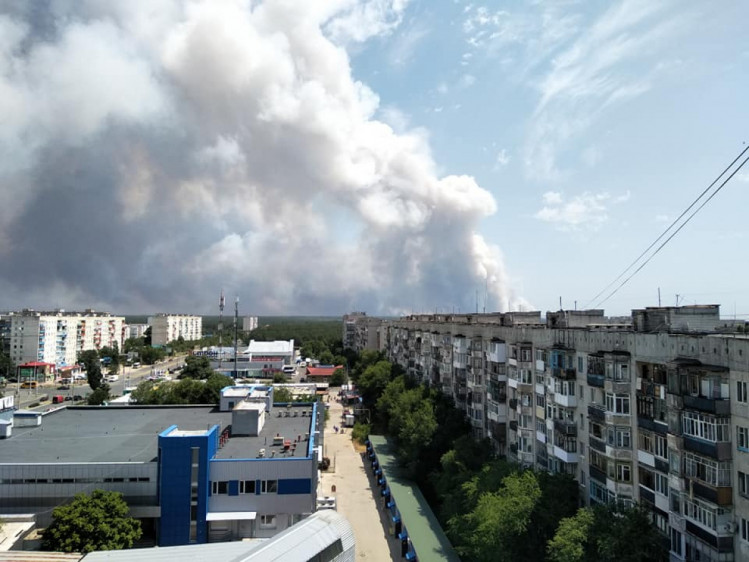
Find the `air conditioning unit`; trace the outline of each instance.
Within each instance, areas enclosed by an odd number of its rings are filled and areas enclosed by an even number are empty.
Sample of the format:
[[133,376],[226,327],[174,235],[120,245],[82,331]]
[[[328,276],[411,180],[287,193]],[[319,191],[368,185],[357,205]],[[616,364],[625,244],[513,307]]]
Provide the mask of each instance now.
[[729,522],[720,526],[719,530],[724,533],[732,533],[735,531],[735,527],[733,522]]

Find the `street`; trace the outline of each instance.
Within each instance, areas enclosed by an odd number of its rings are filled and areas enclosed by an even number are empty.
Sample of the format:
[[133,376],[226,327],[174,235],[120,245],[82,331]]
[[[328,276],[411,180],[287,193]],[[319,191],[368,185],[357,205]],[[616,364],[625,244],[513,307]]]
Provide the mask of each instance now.
[[[41,384],[35,389],[20,389],[20,384],[12,383],[2,389],[5,395],[16,395],[16,408],[26,408],[32,404],[40,401],[40,405],[31,409],[38,410],[46,410],[53,406],[52,397],[59,394],[71,398],[62,404],[69,405],[75,404],[72,397],[77,395],[85,398],[92,391],[85,379],[70,384],[68,390],[58,390],[59,383],[49,382]],[[125,388],[136,386],[157,370],[165,370],[172,369],[184,363],[184,355],[179,355],[153,365],[144,365],[137,368],[121,367],[118,380],[109,384],[112,396],[117,397],[122,396]],[[39,400],[46,396],[47,400],[41,401]]]

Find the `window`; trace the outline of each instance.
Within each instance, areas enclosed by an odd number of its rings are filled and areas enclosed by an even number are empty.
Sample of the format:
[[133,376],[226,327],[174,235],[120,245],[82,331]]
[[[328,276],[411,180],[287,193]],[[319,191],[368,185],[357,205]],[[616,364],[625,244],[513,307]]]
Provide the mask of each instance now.
[[259,524],[261,528],[271,529],[272,528],[276,528],[276,515],[261,515]]
[[653,435],[651,432],[641,429],[638,436],[638,448],[643,451],[650,453],[653,453],[654,448],[653,441]]
[[627,394],[614,394],[606,393],[606,410],[613,413],[623,415],[629,415],[630,411],[630,396]]
[[697,499],[690,499],[685,496],[684,503],[684,513],[686,517],[711,529],[716,530],[717,517],[727,513],[725,509],[721,508],[713,508],[708,504]]
[[212,481],[212,494],[228,494],[228,481]]
[[631,431],[629,427],[617,427],[615,428],[610,428],[607,433],[608,441],[609,446],[620,448],[631,448]]
[[664,496],[668,497],[668,477],[655,471],[655,491],[660,494]]
[[749,428],[740,426],[736,426],[737,440],[737,449],[744,451],[749,452]]
[[703,414],[699,412],[685,411],[682,418],[682,428],[685,435],[712,442],[726,442],[730,441],[729,430],[729,418]]
[[748,541],[749,543],[749,520],[742,518],[740,519],[741,531],[741,539],[744,541]]
[[668,459],[668,454],[667,439],[660,435],[654,435],[654,455],[663,459]]
[[278,481],[276,480],[262,480],[261,483],[261,494],[273,493],[277,493]]
[[631,467],[627,464],[617,464],[617,480],[621,482],[631,482]]
[[745,497],[749,497],[749,475],[741,471],[738,471],[738,484],[740,496],[741,495]]
[[695,478],[712,486],[731,486],[731,462],[721,462],[689,452],[684,452],[685,467],[685,475],[691,478]]
[[256,484],[255,480],[244,480],[239,482],[239,494],[254,494],[256,490]]
[[737,401],[746,403],[748,401],[747,396],[747,382],[741,381],[736,381],[737,389]]

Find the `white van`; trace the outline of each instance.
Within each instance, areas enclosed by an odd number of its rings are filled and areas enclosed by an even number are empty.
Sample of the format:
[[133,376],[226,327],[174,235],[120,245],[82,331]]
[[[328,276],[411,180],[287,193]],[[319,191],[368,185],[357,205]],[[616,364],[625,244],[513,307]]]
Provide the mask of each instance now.
[[291,365],[285,365],[282,367],[282,371],[287,374],[293,374],[295,371],[295,367]]
[[107,382],[115,382],[119,380],[119,376],[117,375],[110,375],[106,377]]

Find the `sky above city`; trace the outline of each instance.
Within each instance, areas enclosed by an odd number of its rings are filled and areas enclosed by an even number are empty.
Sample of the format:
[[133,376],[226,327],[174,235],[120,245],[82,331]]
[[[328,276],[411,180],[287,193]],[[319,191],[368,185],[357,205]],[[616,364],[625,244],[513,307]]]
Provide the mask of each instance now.
[[[388,316],[413,312],[553,310],[596,306],[612,289],[597,297],[715,178],[749,144],[749,45],[744,37],[749,5],[740,1],[484,2],[405,0],[247,0],[0,1],[0,309],[92,308],[126,314],[166,311],[217,314],[220,291],[239,298],[241,314],[340,314],[355,309]],[[601,306],[615,316],[640,307],[662,304],[722,304],[722,315],[749,319],[746,210],[749,206],[749,163],[635,276]]]

